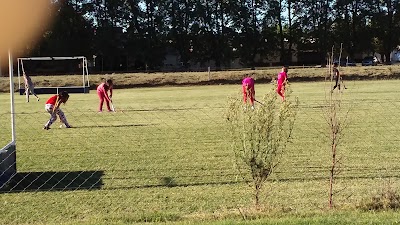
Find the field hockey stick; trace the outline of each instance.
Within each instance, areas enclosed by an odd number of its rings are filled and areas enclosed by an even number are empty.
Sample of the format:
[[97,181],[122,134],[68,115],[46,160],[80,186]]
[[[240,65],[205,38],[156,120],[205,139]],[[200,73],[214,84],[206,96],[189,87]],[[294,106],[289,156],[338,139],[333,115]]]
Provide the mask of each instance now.
[[341,77],[341,82],[345,90],[346,88],[347,90],[347,88],[344,82],[343,81]]
[[342,75],[340,75],[340,81],[343,85],[344,89],[347,89],[342,77]]
[[53,108],[52,109],[52,113],[51,113],[53,117],[56,113],[57,108],[58,109],[60,104],[59,100],[59,96],[57,94],[56,102]]
[[262,105],[265,105],[263,103],[255,99],[254,100],[254,101]]
[[112,99],[110,97],[110,103],[111,109],[114,113],[115,111],[115,107],[114,107]]

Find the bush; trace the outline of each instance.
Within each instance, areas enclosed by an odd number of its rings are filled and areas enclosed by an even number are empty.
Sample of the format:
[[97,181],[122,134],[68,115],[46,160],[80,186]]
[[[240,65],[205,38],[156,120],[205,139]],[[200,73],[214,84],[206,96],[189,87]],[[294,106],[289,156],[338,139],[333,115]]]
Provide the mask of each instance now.
[[391,210],[396,210],[400,208],[400,196],[396,190],[390,184],[387,184],[385,188],[383,188],[381,192],[375,195],[371,198],[364,201],[358,207],[364,210],[374,210],[378,211]]
[[271,89],[253,110],[249,105],[244,104],[240,93],[236,98],[230,98],[229,105],[226,115],[226,120],[228,124],[228,131],[231,147],[235,155],[237,167],[245,180],[251,180],[255,193],[255,203],[259,206],[259,197],[263,184],[279,163],[282,153],[285,149],[288,142],[290,141],[298,106],[298,100],[291,100],[290,95],[290,90],[286,90],[286,100],[282,102],[280,98],[278,98],[274,88]]

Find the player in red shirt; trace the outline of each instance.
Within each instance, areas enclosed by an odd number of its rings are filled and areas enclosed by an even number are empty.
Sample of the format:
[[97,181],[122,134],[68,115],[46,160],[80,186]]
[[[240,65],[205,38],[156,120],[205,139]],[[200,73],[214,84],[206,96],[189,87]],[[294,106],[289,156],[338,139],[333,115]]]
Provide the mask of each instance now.
[[285,94],[284,96],[285,86],[287,82],[287,76],[288,68],[285,66],[283,66],[281,71],[278,75],[277,86],[276,92],[282,97],[282,100],[285,100]]
[[61,121],[67,128],[71,128],[71,127],[67,121],[67,120],[64,113],[63,112],[60,108],[61,103],[65,104],[68,100],[69,98],[69,94],[65,91],[62,92],[49,98],[46,102],[45,106],[45,110],[50,114],[50,118],[46,124],[45,125],[43,129],[48,130],[49,130],[51,125],[57,120],[57,115],[58,115]]
[[[98,112],[102,112],[104,100],[106,103],[107,109],[110,113],[112,111],[110,107],[110,104],[112,96],[113,90],[113,83],[111,79],[109,79],[102,83],[97,87],[97,94],[99,98],[100,102],[99,104],[99,108]],[[110,91],[110,95],[108,95],[107,91]]]
[[254,80],[252,77],[247,77],[242,80],[242,85],[243,97],[244,103],[247,103],[247,100],[250,99],[250,103],[252,108],[254,108],[255,95]]

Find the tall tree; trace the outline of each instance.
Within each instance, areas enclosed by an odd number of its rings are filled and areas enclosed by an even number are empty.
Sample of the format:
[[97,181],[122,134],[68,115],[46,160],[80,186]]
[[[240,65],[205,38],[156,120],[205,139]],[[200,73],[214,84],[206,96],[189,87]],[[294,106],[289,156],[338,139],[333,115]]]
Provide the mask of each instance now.
[[276,30],[275,32],[276,22],[273,15],[271,15],[270,10],[271,5],[268,1],[252,0],[247,0],[245,1],[236,1],[231,8],[233,9],[232,14],[232,28],[235,32],[235,36],[233,42],[233,47],[238,50],[238,55],[244,65],[251,66],[255,66],[259,60],[267,56],[273,54],[276,49],[275,47],[276,41]]
[[90,55],[93,48],[92,43],[93,37],[92,26],[86,19],[83,5],[81,1],[69,0],[71,1],[56,1],[53,3],[55,8],[56,8],[54,22],[50,29],[44,32],[44,38],[33,54],[38,55],[49,56],[47,55],[56,56],[86,55]]
[[127,28],[127,14],[124,2],[116,0],[87,0],[85,5],[86,9],[86,19],[92,23],[95,36],[93,43],[95,47],[93,54],[100,56],[102,62],[101,65],[101,70],[120,70],[125,69],[126,60],[122,60],[120,57],[127,54],[125,47],[126,43],[126,38],[125,31]]
[[299,3],[297,7],[297,11],[300,16],[301,27],[303,32],[303,40],[307,40],[307,44],[302,47],[310,48],[308,50],[316,50],[319,54],[321,64],[326,64],[326,55],[332,43],[331,25],[333,20],[332,15],[332,2],[329,0],[299,0]]
[[167,28],[168,26],[166,35],[168,36],[167,42],[167,46],[171,49],[176,49],[180,56],[181,63],[186,67],[191,59],[193,48],[191,38],[191,29],[193,25],[194,16],[193,11],[195,7],[195,1],[191,0],[168,0],[163,2],[165,3],[164,7],[167,15],[164,21],[165,21]]
[[371,21],[371,26],[373,30],[378,43],[382,43],[376,46],[376,50],[381,53],[382,57],[382,61],[386,62],[390,62],[390,55],[393,49],[398,46],[400,26],[399,21],[394,20],[399,17],[398,15],[400,12],[400,4],[398,0],[373,0],[370,6],[373,13]]
[[[344,54],[346,54],[353,58],[356,53],[369,52],[373,49],[372,45],[373,37],[369,23],[371,16],[369,8],[371,1],[369,0],[344,0],[340,1],[336,1],[334,8],[335,20],[333,26],[333,33],[335,40],[335,46],[339,47],[343,43],[343,48]],[[339,50],[338,48],[335,50]]]

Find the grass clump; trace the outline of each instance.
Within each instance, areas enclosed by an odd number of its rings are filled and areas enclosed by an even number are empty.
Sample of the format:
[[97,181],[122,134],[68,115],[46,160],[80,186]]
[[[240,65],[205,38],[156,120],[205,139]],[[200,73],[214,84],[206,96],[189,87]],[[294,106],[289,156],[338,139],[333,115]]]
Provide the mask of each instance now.
[[359,206],[362,210],[386,211],[389,210],[398,210],[400,207],[400,195],[398,192],[389,182],[384,187],[381,191],[373,196],[369,199],[363,201]]

